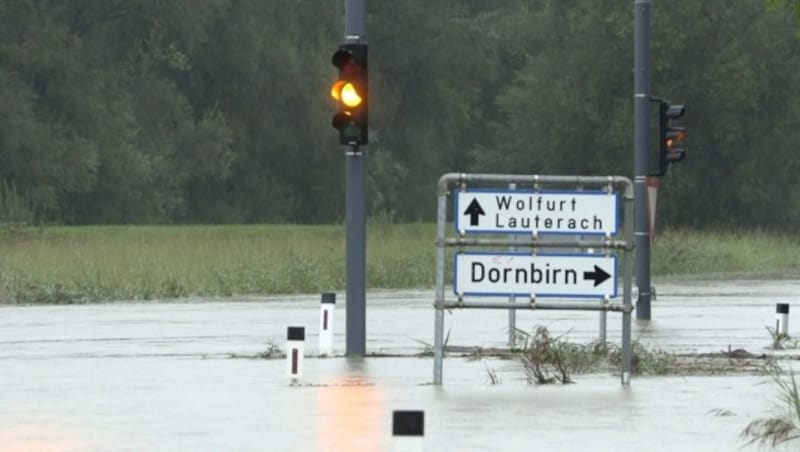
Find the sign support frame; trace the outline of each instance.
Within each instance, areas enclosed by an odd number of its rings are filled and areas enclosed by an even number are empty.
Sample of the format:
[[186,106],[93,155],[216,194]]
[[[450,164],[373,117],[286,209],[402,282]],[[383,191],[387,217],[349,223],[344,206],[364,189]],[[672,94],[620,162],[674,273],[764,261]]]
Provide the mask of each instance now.
[[[632,256],[634,248],[634,186],[629,178],[622,176],[574,176],[448,173],[441,176],[438,184],[437,211],[437,236],[434,335],[434,353],[433,385],[442,385],[444,348],[444,310],[468,308],[485,309],[546,309],[598,311],[602,314],[609,312],[620,312],[622,316],[622,346],[621,385],[630,385],[631,368],[632,268]],[[612,302],[606,297],[600,297],[600,302],[555,301],[545,302],[532,298],[529,303],[510,302],[502,303],[466,301],[461,294],[455,302],[447,302],[445,292],[445,264],[447,248],[454,247],[462,250],[467,246],[514,246],[518,249],[530,248],[532,254],[536,254],[539,247],[552,247],[577,248],[582,250],[601,249],[607,254],[614,250],[621,251],[622,302]],[[572,186],[582,190],[587,187],[597,187],[611,191],[620,191],[623,199],[622,212],[623,224],[615,240],[608,234],[598,239],[589,240],[578,237],[572,240],[543,241],[534,230],[529,240],[509,239],[489,239],[468,237],[465,231],[460,231],[458,237],[447,237],[447,201],[453,187],[464,192],[471,183],[482,184],[509,184],[528,185],[538,189],[544,184],[559,187]]]

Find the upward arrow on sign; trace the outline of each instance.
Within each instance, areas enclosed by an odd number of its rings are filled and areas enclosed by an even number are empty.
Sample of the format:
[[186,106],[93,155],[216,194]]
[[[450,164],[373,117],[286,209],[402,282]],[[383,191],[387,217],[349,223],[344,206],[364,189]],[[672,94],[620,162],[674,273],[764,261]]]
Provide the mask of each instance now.
[[479,216],[486,215],[482,207],[478,202],[476,198],[474,198],[466,209],[463,214],[470,216],[470,226],[477,226],[479,223]]

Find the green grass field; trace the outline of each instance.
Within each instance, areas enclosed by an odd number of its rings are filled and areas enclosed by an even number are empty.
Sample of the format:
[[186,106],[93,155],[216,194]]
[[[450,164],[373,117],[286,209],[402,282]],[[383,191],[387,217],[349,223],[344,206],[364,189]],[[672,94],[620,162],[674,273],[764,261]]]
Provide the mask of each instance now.
[[[342,225],[244,225],[240,226],[98,226],[7,229],[0,230],[0,303],[67,303],[187,297],[223,297],[235,295],[264,295],[342,290],[345,284],[345,231]],[[743,273],[762,275],[785,274],[800,269],[800,239],[794,236],[756,232],[739,234],[673,231],[659,234],[652,248],[652,272],[655,277],[677,277],[722,276]],[[375,289],[425,288],[433,286],[435,274],[435,224],[409,224],[395,225],[379,222],[368,225],[367,252],[367,288]]]

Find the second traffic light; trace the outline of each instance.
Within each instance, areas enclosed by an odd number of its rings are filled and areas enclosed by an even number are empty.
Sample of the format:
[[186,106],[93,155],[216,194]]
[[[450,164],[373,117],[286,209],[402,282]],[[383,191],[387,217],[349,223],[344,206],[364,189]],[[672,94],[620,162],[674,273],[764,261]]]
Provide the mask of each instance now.
[[368,144],[368,81],[367,58],[367,44],[341,44],[332,57],[332,64],[339,69],[339,79],[332,85],[331,96],[337,101],[337,113],[333,116],[332,124],[339,132],[339,144],[344,145],[351,145],[355,146]]
[[664,175],[667,169],[670,164],[682,161],[686,155],[686,149],[683,142],[687,134],[686,128],[673,125],[672,121],[681,117],[685,114],[685,107],[682,105],[673,105],[667,101],[660,100],[659,115],[659,128],[660,130],[659,143],[660,148],[659,153],[660,167],[659,175]]

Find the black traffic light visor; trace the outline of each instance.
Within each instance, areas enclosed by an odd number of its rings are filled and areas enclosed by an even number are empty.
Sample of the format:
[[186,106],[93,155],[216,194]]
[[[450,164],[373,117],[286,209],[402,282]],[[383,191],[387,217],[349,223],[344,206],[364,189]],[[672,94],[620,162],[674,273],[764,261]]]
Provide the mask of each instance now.
[[670,105],[666,110],[665,115],[670,119],[674,119],[682,117],[685,113],[685,107],[682,105]]

